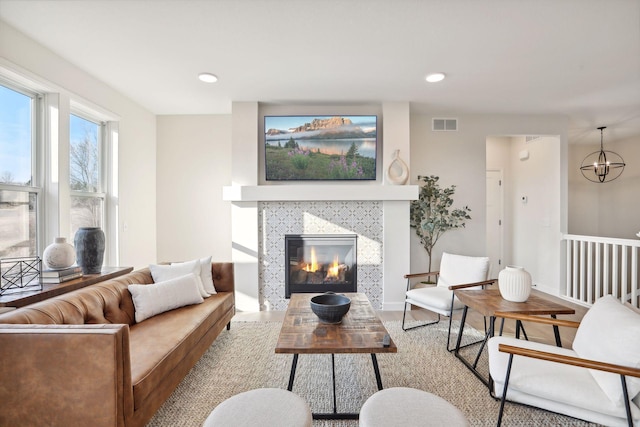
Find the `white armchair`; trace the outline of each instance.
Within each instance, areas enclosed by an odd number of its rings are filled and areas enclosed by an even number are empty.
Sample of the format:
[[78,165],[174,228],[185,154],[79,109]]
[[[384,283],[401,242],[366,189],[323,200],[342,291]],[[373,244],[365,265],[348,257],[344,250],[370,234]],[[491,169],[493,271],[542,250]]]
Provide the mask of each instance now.
[[495,313],[499,317],[572,327],[578,327],[572,349],[565,348],[503,336],[491,338],[488,345],[490,374],[493,381],[493,393],[502,400],[497,425],[501,424],[505,400],[520,403],[600,424],[611,426],[640,426],[640,313],[628,306],[622,304],[612,296],[606,296],[597,300],[580,323],[571,321],[505,313]]
[[[488,257],[474,257],[444,253],[443,252],[439,271],[426,273],[408,274],[404,276],[407,281],[407,289],[403,316],[402,327],[405,331],[434,324],[439,322],[441,315],[449,317],[449,330],[446,349],[450,350],[451,320],[454,312],[463,310],[464,306],[455,296],[453,290],[462,288],[479,289],[496,281],[497,280],[487,280],[490,263]],[[437,320],[408,327],[406,325],[407,307],[413,305],[439,314]],[[435,286],[411,289],[411,280],[423,276],[430,276],[438,278]]]

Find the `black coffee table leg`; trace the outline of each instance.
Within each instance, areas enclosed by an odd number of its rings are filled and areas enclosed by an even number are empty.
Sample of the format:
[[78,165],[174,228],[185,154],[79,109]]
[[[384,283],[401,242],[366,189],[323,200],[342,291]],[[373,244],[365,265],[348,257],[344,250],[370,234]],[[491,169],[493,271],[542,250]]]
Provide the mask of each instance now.
[[378,364],[376,354],[371,352],[371,356],[375,375],[377,384],[378,390],[382,390],[383,386],[381,378]]
[[292,364],[289,381],[287,391],[292,391],[296,370],[298,358],[299,355],[297,353],[293,355],[293,359]]

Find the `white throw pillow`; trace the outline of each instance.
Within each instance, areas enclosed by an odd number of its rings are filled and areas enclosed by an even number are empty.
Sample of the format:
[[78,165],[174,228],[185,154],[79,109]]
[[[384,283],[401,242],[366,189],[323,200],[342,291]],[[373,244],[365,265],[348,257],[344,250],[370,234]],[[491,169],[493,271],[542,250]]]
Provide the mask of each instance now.
[[146,285],[136,284],[129,285],[128,288],[132,296],[135,309],[135,319],[137,323],[156,315],[183,306],[202,303],[204,300],[200,293],[198,282],[198,276],[191,273],[190,274],[160,282]]
[[[211,264],[212,257],[211,256],[203,258],[195,261],[198,261],[200,265],[200,277],[202,281],[203,285],[205,291],[210,295],[216,294],[217,292],[215,288],[213,279],[212,275]],[[173,263],[170,265],[179,265],[184,263]]]
[[[597,300],[584,316],[577,331],[573,344],[574,351],[583,358],[636,368],[640,368],[640,315],[624,305],[611,295],[607,295]],[[623,404],[623,396],[620,375],[596,370],[589,370],[593,377],[608,397],[615,403]],[[640,391],[640,378],[627,376],[626,379],[629,395],[633,399]]]
[[201,268],[199,260],[194,260],[189,262],[167,265],[157,265],[153,264],[149,265],[150,271],[153,278],[154,282],[161,282],[188,274],[192,273],[196,276],[199,286],[200,292],[203,298],[210,297],[209,293],[205,291],[204,286],[200,277],[201,272]]

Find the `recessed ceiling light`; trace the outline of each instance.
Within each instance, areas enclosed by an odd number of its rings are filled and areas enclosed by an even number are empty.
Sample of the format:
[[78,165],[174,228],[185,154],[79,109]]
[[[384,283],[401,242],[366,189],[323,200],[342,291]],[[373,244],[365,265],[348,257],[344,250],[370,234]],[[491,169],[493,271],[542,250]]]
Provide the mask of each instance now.
[[217,82],[218,78],[213,74],[209,73],[200,73],[198,76],[199,80],[200,80],[207,83],[212,83]]
[[426,81],[432,83],[441,81],[445,78],[445,74],[443,73],[433,73],[426,76]]

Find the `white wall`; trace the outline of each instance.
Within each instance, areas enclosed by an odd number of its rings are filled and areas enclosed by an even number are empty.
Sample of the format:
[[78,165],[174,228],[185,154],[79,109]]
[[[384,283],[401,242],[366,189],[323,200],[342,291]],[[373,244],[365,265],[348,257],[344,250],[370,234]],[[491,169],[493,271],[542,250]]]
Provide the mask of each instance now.
[[158,261],[187,260],[211,255],[213,260],[222,262],[231,261],[231,204],[222,200],[222,187],[231,183],[231,115],[191,115],[187,116],[157,116],[157,225]]
[[597,236],[601,236],[598,225],[600,212],[599,203],[600,187],[611,188],[612,184],[597,184],[589,181],[583,177],[579,169],[584,158],[590,153],[599,149],[599,145],[569,145],[568,174],[568,183],[570,190],[568,196],[569,216],[568,233],[573,234]]
[[640,161],[640,145],[636,139],[632,139],[620,141],[607,141],[605,132],[605,150],[611,150],[621,155],[625,162],[626,166],[621,176],[616,180],[606,183],[597,183],[591,182],[584,178],[578,169],[586,155],[600,149],[599,144],[593,145],[570,145],[569,150],[569,233],[573,234],[606,237],[630,239],[636,239],[635,234],[640,231],[640,220],[638,214],[640,210]]
[[[412,183],[418,183],[417,175],[438,175],[442,187],[456,185],[453,207],[470,206],[470,219],[465,228],[447,232],[436,245],[433,264],[438,266],[442,251],[478,256],[486,253],[486,207],[485,176],[487,167],[486,160],[486,141],[488,136],[505,135],[559,135],[559,143],[556,162],[551,166],[557,170],[557,182],[548,202],[554,206],[545,208],[555,218],[549,218],[550,229],[547,234],[556,236],[549,243],[550,247],[544,250],[560,254],[560,233],[566,225],[567,208],[566,203],[566,171],[561,169],[561,165],[566,163],[567,127],[567,118],[556,116],[481,115],[428,114],[413,114],[411,118],[411,159]],[[427,254],[413,232],[411,243],[411,272],[427,271]],[[563,280],[561,276],[561,254],[546,265],[551,278],[544,277],[545,285],[558,290]],[[458,130],[454,132],[431,132],[431,117],[458,117]],[[513,253],[521,253],[527,242],[513,240]],[[527,179],[533,185],[538,174],[543,175],[548,172],[543,168]]]
[[[510,147],[510,159],[511,169],[509,190],[506,196],[510,219],[513,253],[508,263],[525,267],[531,274],[534,285],[549,293],[559,292],[558,279],[561,269],[559,262],[562,254],[559,244],[560,229],[560,164],[559,159],[560,143],[557,137],[543,137],[526,144],[524,137],[513,137]],[[519,160],[519,153],[524,150],[528,150],[529,158],[525,160]]]
[[[119,265],[141,267],[156,261],[156,120],[153,114],[111,88],[22,34],[3,22],[0,22],[0,66],[26,76],[33,80],[55,85],[68,97],[81,103],[95,106],[102,110],[106,110],[119,117],[119,151],[118,155],[119,171],[118,182],[119,228],[121,232],[119,238]],[[125,223],[128,231],[122,233]]]

